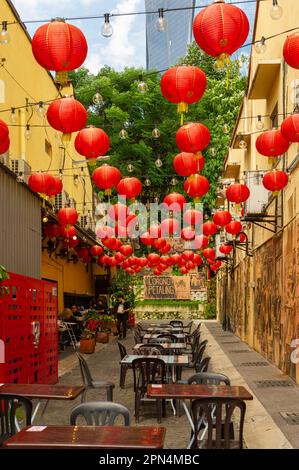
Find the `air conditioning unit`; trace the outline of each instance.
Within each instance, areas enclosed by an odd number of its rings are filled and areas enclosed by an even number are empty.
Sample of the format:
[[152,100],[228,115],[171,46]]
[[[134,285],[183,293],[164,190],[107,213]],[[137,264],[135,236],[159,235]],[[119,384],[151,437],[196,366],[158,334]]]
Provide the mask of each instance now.
[[245,211],[245,216],[264,215],[266,211],[266,209],[269,199],[269,191],[265,189],[262,183],[263,178],[265,173],[258,171],[251,171],[246,173],[246,185],[249,187],[251,196],[245,203],[244,209]]
[[55,196],[55,209],[58,210],[68,206],[69,204],[70,199],[68,194],[66,191],[62,191],[61,193]]
[[219,258],[225,258],[226,256],[222,253],[220,251],[220,247],[227,242],[227,238],[225,232],[219,234],[217,234],[215,238],[215,245],[216,257]]
[[31,174],[31,167],[25,160],[21,159],[12,159],[11,162],[11,170],[20,178],[26,183],[28,183],[29,177]]
[[5,153],[0,155],[0,162],[7,167],[10,168],[10,162],[9,153],[7,152]]
[[86,229],[88,227],[89,217],[88,215],[82,215],[80,216],[80,220],[79,222],[82,229]]

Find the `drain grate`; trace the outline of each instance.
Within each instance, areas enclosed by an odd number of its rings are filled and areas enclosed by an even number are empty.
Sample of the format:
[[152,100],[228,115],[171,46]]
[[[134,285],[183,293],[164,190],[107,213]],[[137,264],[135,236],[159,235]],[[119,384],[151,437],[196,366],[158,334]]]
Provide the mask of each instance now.
[[244,362],[246,363],[241,363],[240,366],[247,367],[257,367],[268,366],[270,365],[266,362]]
[[287,424],[292,425],[299,425],[299,413],[293,412],[281,412],[279,413],[282,417],[287,423]]
[[242,349],[238,350],[230,350],[229,353],[247,353],[252,352],[248,349],[249,350],[245,349]]
[[265,380],[261,381],[255,381],[256,386],[260,388],[264,388],[281,387],[293,387],[294,385],[291,381],[283,380]]

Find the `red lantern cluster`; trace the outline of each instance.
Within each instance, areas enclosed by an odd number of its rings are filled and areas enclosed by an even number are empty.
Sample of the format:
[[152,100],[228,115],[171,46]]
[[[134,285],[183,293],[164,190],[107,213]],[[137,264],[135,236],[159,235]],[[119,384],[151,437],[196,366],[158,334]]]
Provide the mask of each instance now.
[[61,193],[63,185],[59,177],[55,177],[47,173],[35,173],[30,176],[28,182],[29,187],[33,192],[41,194],[45,196],[53,196],[57,194]]
[[234,236],[239,234],[242,230],[242,225],[240,221],[231,221],[226,227],[226,232]]

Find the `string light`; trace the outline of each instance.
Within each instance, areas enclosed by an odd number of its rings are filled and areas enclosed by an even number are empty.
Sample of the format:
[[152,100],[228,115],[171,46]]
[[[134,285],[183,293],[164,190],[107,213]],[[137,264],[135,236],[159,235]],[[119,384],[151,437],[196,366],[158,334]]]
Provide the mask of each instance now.
[[43,102],[39,102],[38,106],[36,110],[37,113],[40,118],[44,118],[46,113],[45,107]]
[[247,145],[246,141],[245,141],[243,136],[242,135],[239,143],[239,148],[243,150],[247,149]]
[[120,139],[125,140],[128,138],[128,132],[124,129],[122,129],[119,134]]
[[49,220],[47,216],[45,215],[42,220],[44,222],[42,223],[47,223]]
[[265,53],[267,48],[266,43],[266,39],[263,35],[261,39],[261,40],[256,43],[255,44],[254,46],[256,53],[260,54],[264,54]]
[[5,45],[7,45],[10,41],[10,36],[7,29],[7,21],[2,21],[2,29],[0,35],[0,44]]
[[148,187],[152,186],[151,185],[151,182],[149,178],[146,178],[145,182],[145,186]]
[[11,108],[11,112],[10,117],[9,119],[12,124],[15,124],[17,121],[17,117],[15,108]]
[[258,115],[258,120],[256,124],[256,126],[257,130],[258,130],[262,131],[264,127],[264,123],[263,123],[261,115]]
[[167,22],[164,16],[164,10],[163,8],[159,8],[158,11],[159,17],[156,23],[156,27],[157,31],[163,33],[166,31],[167,27]]
[[108,13],[104,14],[104,23],[101,32],[102,36],[106,38],[110,38],[113,34],[113,28],[110,22],[110,15],[111,14]]
[[30,139],[32,134],[31,131],[29,123],[28,125],[27,123],[25,133],[24,133],[26,140],[29,140]]
[[139,76],[139,80],[140,80],[137,87],[139,92],[143,94],[147,93],[148,89],[148,85],[144,81],[142,76]]
[[212,157],[215,157],[217,155],[217,151],[215,147],[213,147],[210,149],[210,153]]
[[130,174],[131,173],[134,171],[134,166],[132,164],[128,164],[127,166],[127,170]]
[[228,124],[224,124],[223,128],[223,132],[226,134],[228,134],[230,131],[230,126]]
[[170,184],[173,186],[176,186],[178,183],[177,179],[174,177],[173,177]]
[[159,139],[161,135],[161,133],[159,129],[157,128],[155,128],[152,132],[152,137],[155,139]]
[[92,99],[92,100],[95,105],[102,105],[104,102],[103,98],[99,91],[97,91],[94,95]]
[[273,4],[270,11],[270,15],[273,20],[277,20],[281,19],[281,18],[283,14],[283,10],[281,6],[279,6],[278,1],[279,0],[273,0]]
[[157,168],[161,168],[163,165],[163,163],[161,159],[159,157],[155,162],[155,164]]
[[79,183],[79,176],[78,175],[74,175],[74,183],[77,187]]

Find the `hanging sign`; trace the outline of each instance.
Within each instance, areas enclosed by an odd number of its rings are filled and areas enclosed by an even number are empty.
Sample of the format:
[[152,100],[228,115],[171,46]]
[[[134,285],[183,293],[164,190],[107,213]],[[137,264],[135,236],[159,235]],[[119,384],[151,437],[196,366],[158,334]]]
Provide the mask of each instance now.
[[190,281],[190,276],[144,276],[144,299],[169,299],[186,300],[190,300],[191,296]]

